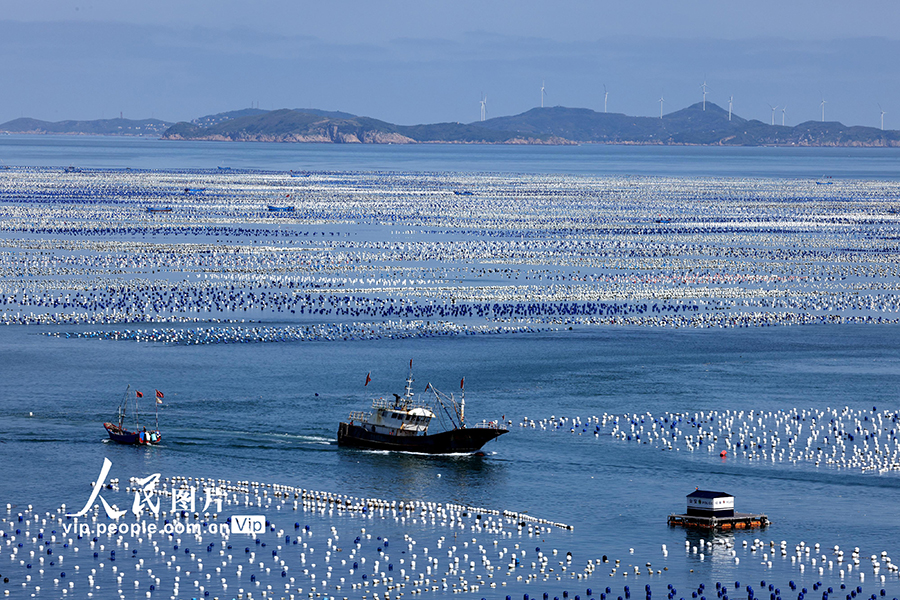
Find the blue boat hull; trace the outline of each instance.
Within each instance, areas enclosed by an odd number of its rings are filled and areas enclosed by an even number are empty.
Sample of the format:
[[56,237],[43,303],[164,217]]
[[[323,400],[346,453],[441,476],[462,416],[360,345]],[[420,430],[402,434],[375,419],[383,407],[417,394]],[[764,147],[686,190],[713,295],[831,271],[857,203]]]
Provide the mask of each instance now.
[[103,423],[111,440],[119,444],[132,445],[156,445],[160,443],[161,436],[158,431],[146,432],[132,432],[111,423]]

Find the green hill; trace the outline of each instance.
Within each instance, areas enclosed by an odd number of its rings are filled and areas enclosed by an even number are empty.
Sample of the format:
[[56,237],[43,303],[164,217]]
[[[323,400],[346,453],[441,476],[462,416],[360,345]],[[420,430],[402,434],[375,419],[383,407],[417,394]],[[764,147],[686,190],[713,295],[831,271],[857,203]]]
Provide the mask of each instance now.
[[343,117],[345,113],[309,112],[287,109],[273,111],[234,118],[206,127],[184,122],[176,124],[167,130],[162,137],[168,139],[243,141],[311,142],[330,143],[422,143],[431,142],[472,143],[567,143],[551,135],[516,133],[457,123],[445,123],[409,126],[396,125],[375,119],[355,116]]
[[248,108],[207,115],[192,120],[191,123],[202,127],[206,127],[218,124],[226,121],[245,116],[264,114],[269,111],[255,108]]
[[123,119],[114,119],[79,121],[71,120],[56,122],[51,122],[28,118],[19,118],[0,124],[0,131],[12,133],[50,134],[120,135],[149,136],[159,136],[172,126],[172,123],[154,119],[137,120]]
[[519,115],[495,118],[478,123],[481,127],[530,135],[549,135],[584,143],[678,144],[683,145],[741,145],[750,146],[773,145],[800,146],[900,146],[900,131],[884,131],[868,127],[848,127],[838,123],[807,122],[794,127],[765,124],[757,120],[748,120],[732,114],[713,103],[707,102],[705,108],[699,103],[660,117],[633,117],[618,113],[599,113],[593,110],[561,107],[535,108]]

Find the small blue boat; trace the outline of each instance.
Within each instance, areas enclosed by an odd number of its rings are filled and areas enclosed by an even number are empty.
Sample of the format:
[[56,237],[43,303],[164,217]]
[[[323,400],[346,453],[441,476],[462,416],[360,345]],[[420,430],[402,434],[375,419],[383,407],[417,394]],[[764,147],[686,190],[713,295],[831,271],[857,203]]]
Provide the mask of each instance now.
[[294,212],[296,207],[292,206],[282,206],[268,205],[268,211],[273,212]]
[[[162,403],[163,393],[157,390],[155,402],[156,410],[156,428],[149,431],[139,423],[138,410],[138,400],[144,396],[140,391],[131,392],[129,385],[117,412],[117,423],[105,422],[104,426],[111,440],[119,444],[132,445],[155,445],[159,444],[161,437],[158,426],[158,406]],[[130,403],[134,419],[134,430],[129,430],[125,423]]]

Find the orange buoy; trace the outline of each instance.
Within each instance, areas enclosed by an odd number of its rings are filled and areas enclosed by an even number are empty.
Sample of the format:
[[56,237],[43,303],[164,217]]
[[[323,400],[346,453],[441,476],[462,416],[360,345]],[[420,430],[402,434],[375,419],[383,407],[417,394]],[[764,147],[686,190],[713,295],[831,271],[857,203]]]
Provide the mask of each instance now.
[[727,455],[727,450],[722,450],[720,453],[720,457],[725,458]]

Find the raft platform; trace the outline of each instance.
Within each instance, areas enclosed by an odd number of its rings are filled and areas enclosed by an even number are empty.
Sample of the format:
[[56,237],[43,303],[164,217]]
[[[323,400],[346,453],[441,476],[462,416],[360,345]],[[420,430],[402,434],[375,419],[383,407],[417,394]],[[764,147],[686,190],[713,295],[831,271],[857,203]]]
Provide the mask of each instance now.
[[702,529],[721,530],[764,528],[771,524],[766,514],[752,514],[735,512],[733,516],[725,517],[709,517],[681,514],[672,514],[668,516],[668,525]]

